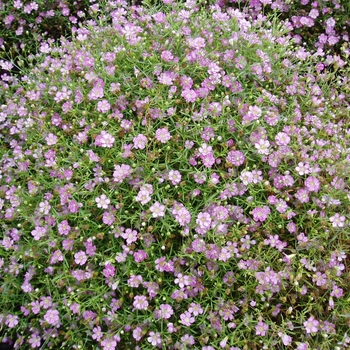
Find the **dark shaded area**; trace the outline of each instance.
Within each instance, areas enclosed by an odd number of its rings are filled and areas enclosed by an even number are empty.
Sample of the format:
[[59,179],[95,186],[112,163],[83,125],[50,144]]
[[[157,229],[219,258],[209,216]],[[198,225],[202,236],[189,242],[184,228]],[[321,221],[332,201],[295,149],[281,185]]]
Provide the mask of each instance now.
[[0,350],[12,350],[13,348],[13,346],[7,343],[0,343]]

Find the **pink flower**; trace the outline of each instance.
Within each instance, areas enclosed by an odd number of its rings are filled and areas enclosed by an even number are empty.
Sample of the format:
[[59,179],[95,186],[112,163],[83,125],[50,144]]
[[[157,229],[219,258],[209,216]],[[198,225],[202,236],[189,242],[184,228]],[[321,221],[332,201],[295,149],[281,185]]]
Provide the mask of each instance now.
[[290,345],[292,342],[292,337],[291,337],[286,334],[279,332],[278,334],[282,340],[283,344],[286,346]]
[[6,316],[5,325],[6,325],[10,328],[14,328],[19,322],[18,321],[18,316],[9,314],[9,315]]
[[95,145],[106,148],[112,148],[115,141],[115,138],[110,134],[107,132],[103,130],[102,130],[100,134],[100,135],[97,136],[95,140]]
[[161,304],[160,307],[160,309],[156,311],[157,318],[168,319],[174,314],[173,308],[168,304]]
[[199,314],[203,314],[203,308],[198,304],[193,302],[189,305],[188,310],[188,311],[194,315],[194,316],[198,316]]
[[139,263],[140,262],[146,259],[147,259],[148,255],[147,254],[144,250],[139,250],[135,252],[134,252],[133,256],[135,261]]
[[48,201],[46,199],[44,202],[40,202],[39,205],[39,210],[40,212],[45,214],[45,215],[49,214],[49,212],[51,208],[51,207]]
[[155,134],[156,139],[162,143],[165,143],[171,139],[171,136],[169,132],[166,128],[160,128],[156,130],[156,136]]
[[115,273],[115,267],[108,262],[105,265],[104,269],[103,270],[103,274],[106,278],[113,277]]
[[201,228],[206,230],[210,229],[211,221],[212,221],[211,218],[210,214],[206,212],[200,212],[197,217],[196,222],[199,226]]
[[248,184],[253,182],[253,176],[252,172],[244,170],[240,175],[240,179],[244,185],[248,185]]
[[167,85],[169,86],[173,84],[174,77],[174,73],[169,71],[164,71],[166,72],[161,73],[158,77],[159,82],[162,84]]
[[109,211],[105,211],[103,215],[102,222],[103,220],[103,223],[109,226],[111,226],[115,220],[115,216],[114,216],[113,212]]
[[138,232],[135,230],[131,230],[133,229],[128,228],[121,234],[122,238],[126,240],[127,244],[128,245],[132,244],[132,243],[137,241],[138,237]]
[[178,284],[180,288],[182,288],[189,285],[190,284],[190,280],[189,276],[185,275],[182,275],[180,272],[177,276],[177,277],[174,281],[174,283]]
[[195,101],[197,98],[198,97],[196,92],[192,89],[184,89],[182,92],[181,96],[186,100],[186,102],[190,103],[191,102],[195,102]]
[[244,154],[240,151],[230,151],[227,156],[226,159],[226,161],[236,166],[239,166],[243,164],[245,160]]
[[50,145],[55,145],[57,142],[58,137],[55,135],[51,133],[49,133],[47,137],[45,139],[47,143],[47,145],[52,146]]
[[289,138],[288,134],[287,134],[283,132],[279,132],[275,137],[276,143],[278,146],[286,146],[288,145],[290,141],[290,136]]
[[267,324],[261,321],[260,320],[255,328],[256,330],[256,335],[258,335],[265,336],[267,331],[269,327]]
[[50,259],[50,264],[54,264],[60,262],[64,260],[64,257],[61,251],[60,250],[56,250],[52,255]]
[[254,221],[258,221],[262,222],[266,220],[271,211],[269,207],[265,206],[261,207],[257,207],[252,210],[252,214],[254,219]]
[[152,216],[153,218],[160,217],[164,217],[165,213],[165,206],[161,204],[157,201],[150,207],[150,211],[152,212]]
[[102,327],[98,326],[94,328],[93,327],[93,331],[92,338],[97,341],[99,341],[103,336],[103,332],[102,334],[101,328]]
[[303,162],[299,162],[297,167],[295,169],[299,174],[300,175],[309,174],[310,172],[310,165],[307,163],[304,164]]
[[199,147],[198,151],[200,155],[201,157],[202,155],[202,157],[212,153],[212,146],[207,145],[207,143],[204,143],[200,146],[202,147]]
[[206,44],[205,39],[201,37],[196,37],[198,38],[188,38],[187,40],[187,44],[188,44],[190,48],[196,49],[200,49],[205,47]]
[[160,333],[156,333],[151,331],[149,334],[149,337],[147,339],[149,343],[154,346],[160,346],[162,343],[162,341]]
[[115,165],[115,170],[113,174],[113,180],[118,183],[122,183],[124,179],[132,174],[133,170],[130,165],[124,164],[120,164],[122,165]]
[[107,100],[104,99],[104,100],[98,102],[97,108],[98,112],[103,113],[107,113],[110,109],[111,106],[110,105]]
[[135,295],[133,304],[136,309],[141,310],[145,310],[147,309],[149,304],[148,303],[147,298],[144,296],[136,296]]
[[101,345],[103,346],[103,350],[115,350],[117,345],[116,339],[115,341],[113,338],[106,338],[102,340]]
[[305,181],[305,187],[311,192],[318,192],[320,188],[320,181],[316,178],[312,176],[309,176]]
[[176,170],[170,170],[170,171],[168,175],[168,180],[171,181],[172,184],[175,185],[179,184],[181,181],[181,177],[182,179],[180,172]]
[[138,194],[135,198],[136,201],[141,203],[143,205],[149,202],[151,199],[149,191],[144,188],[141,188]]
[[85,264],[87,260],[87,257],[85,253],[86,252],[80,251],[76,253],[75,254],[74,256],[76,264],[80,265],[84,265]]
[[201,157],[204,166],[208,168],[211,168],[215,163],[215,158],[213,154],[211,153],[210,153],[206,155]]
[[179,322],[186,326],[190,326],[195,322],[195,318],[192,316],[190,312],[186,311],[180,315],[180,320]]
[[57,326],[60,321],[59,314],[60,313],[56,310],[48,310],[44,316],[45,321],[51,325],[55,326],[56,324]]
[[308,197],[309,191],[305,188],[300,188],[295,194],[294,196],[302,203],[306,203],[309,202],[309,195]]
[[314,333],[318,332],[319,328],[319,321],[318,321],[313,317],[315,316],[311,316],[308,320],[303,323],[304,327],[305,327],[306,333]]
[[142,336],[143,336],[143,332],[141,327],[136,327],[133,331],[133,338],[137,341],[141,340]]
[[180,208],[175,216],[176,221],[182,226],[184,226],[189,223],[190,223],[191,219],[191,216],[189,211],[184,207]]
[[103,194],[99,197],[95,198],[95,202],[97,203],[97,207],[100,208],[107,209],[109,204],[110,204],[110,199],[107,198],[105,194]]
[[45,227],[38,226],[33,230],[31,232],[32,235],[36,241],[40,240],[41,237],[45,236],[45,235],[47,231]]
[[39,348],[41,344],[41,339],[39,335],[37,334],[32,334],[30,339],[28,340],[30,341],[28,341],[31,346],[31,348]]
[[270,144],[271,143],[267,140],[261,139],[256,143],[254,145],[257,150],[259,154],[268,155],[270,152],[269,148]]
[[134,146],[134,148],[139,149],[145,149],[147,141],[147,137],[145,135],[141,134],[139,134],[139,135],[133,138]]
[[344,216],[340,216],[339,212],[338,214],[337,212],[335,215],[329,218],[329,219],[331,222],[333,227],[344,227],[344,223],[346,219],[346,217]]
[[166,61],[168,62],[174,59],[174,57],[172,53],[170,51],[166,50],[161,53],[161,58]]

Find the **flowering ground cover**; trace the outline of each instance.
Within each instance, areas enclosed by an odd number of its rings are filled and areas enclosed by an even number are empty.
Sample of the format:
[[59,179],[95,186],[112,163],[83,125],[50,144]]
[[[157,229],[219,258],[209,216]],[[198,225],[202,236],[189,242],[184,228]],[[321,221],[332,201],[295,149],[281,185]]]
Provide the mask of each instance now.
[[[309,51],[294,40],[288,21],[282,21],[276,16],[252,15],[236,9],[187,1],[183,4],[164,1],[163,6],[129,7],[123,2],[110,2],[104,14],[73,31],[72,41],[61,37],[60,43],[42,42],[37,54],[26,57],[28,68],[22,69],[22,78],[4,74],[0,90],[0,211],[1,228],[0,253],[0,328],[3,338],[16,340],[14,346],[19,349],[254,349],[344,349],[350,347],[349,322],[350,317],[349,262],[350,153],[349,102],[349,70],[341,56]],[[8,71],[12,62],[1,61]]]
[[[105,0],[78,0],[74,1],[62,0],[0,0],[0,58],[9,58],[21,66],[21,57],[35,51],[37,44],[50,40],[59,39],[61,35],[70,37],[71,31],[75,31],[86,21],[106,11],[115,1]],[[316,1],[304,0],[217,0],[202,0],[201,3],[207,5],[215,3],[222,7],[232,7],[240,10],[256,19],[257,14],[274,12],[279,18],[287,21],[290,33],[298,44],[305,45],[310,50],[329,53],[336,52],[344,57],[350,54],[349,42],[350,20],[350,2],[346,0],[320,0]],[[153,6],[159,5],[163,0],[126,0],[124,5],[134,5],[147,4]],[[16,66],[13,72],[17,72]],[[124,2],[120,0],[116,3]]]

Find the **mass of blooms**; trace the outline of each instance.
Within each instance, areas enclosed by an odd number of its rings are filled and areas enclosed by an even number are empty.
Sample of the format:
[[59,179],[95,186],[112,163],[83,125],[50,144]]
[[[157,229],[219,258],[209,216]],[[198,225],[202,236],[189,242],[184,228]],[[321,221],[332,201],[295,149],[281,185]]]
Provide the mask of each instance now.
[[[192,349],[209,350],[282,349],[313,350],[350,348],[350,290],[349,285],[350,209],[350,70],[345,63],[349,55],[347,34],[333,13],[347,8],[336,1],[302,1],[293,7],[288,0],[214,1],[182,1],[164,0],[153,6],[132,6],[121,0],[87,4],[90,18],[83,21],[85,13],[53,1],[70,20],[72,36],[58,40],[37,38],[38,50],[22,57],[1,57],[0,116],[0,342],[11,343],[15,349]],[[34,34],[43,20],[54,16],[54,11],[41,12],[37,2],[17,0],[0,4],[8,34],[17,25],[16,35],[21,37],[32,15],[37,14]],[[311,38],[302,30],[316,28]]]

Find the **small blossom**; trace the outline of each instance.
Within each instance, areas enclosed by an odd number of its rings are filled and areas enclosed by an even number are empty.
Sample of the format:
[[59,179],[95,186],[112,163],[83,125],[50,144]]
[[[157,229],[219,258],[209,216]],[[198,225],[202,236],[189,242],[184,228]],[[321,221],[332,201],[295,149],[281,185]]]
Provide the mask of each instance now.
[[262,139],[255,143],[254,145],[257,150],[259,154],[268,155],[270,152],[269,148],[270,144],[271,143],[267,140]]
[[139,134],[139,135],[133,138],[134,148],[139,149],[145,149],[147,142],[147,137],[145,135],[141,134]]
[[161,204],[157,201],[150,207],[150,211],[152,212],[152,217],[155,218],[160,217],[164,217],[165,213],[165,206]]
[[18,320],[18,316],[16,315],[12,315],[10,314],[6,316],[5,325],[6,325],[10,328],[14,328],[19,322]]
[[192,316],[190,312],[186,311],[180,315],[180,320],[179,322],[186,326],[190,326],[195,322],[195,318]]
[[80,265],[84,265],[85,264],[87,260],[87,256],[86,256],[85,252],[81,251],[76,253],[75,254],[74,256],[76,264]]
[[173,54],[170,51],[166,50],[161,53],[161,58],[166,61],[168,62],[173,60],[174,58]]
[[185,102],[191,103],[196,101],[197,97],[198,97],[196,92],[192,89],[184,89],[181,94],[181,96],[187,101]]
[[45,138],[47,145],[52,146],[50,145],[55,145],[57,143],[58,137],[55,135],[51,133],[50,132],[46,138]]
[[165,143],[171,139],[171,136],[169,132],[166,128],[161,128],[156,130],[156,136],[155,134],[156,139],[162,143]]
[[149,343],[154,346],[160,346],[162,343],[162,341],[160,333],[156,333],[152,331],[149,333],[149,337],[147,339]]
[[97,207],[100,208],[107,209],[109,204],[110,204],[110,198],[109,200],[105,194],[103,194],[99,197],[95,198],[95,202],[97,203]]
[[180,172],[176,170],[171,170],[168,175],[168,180],[171,181],[172,184],[175,185],[179,184],[181,181],[181,177],[182,179]]
[[345,216],[342,216],[338,213],[336,213],[336,214],[329,218],[330,222],[331,222],[333,227],[344,227],[344,223],[346,219]]
[[312,315],[308,320],[303,323],[304,327],[305,327],[306,333],[314,333],[318,332],[319,328],[319,321],[317,321]]
[[101,113],[107,113],[110,109],[111,106],[110,105],[107,100],[101,100],[103,101],[99,101],[97,107],[97,111]]
[[56,310],[48,310],[44,316],[45,321],[51,325],[55,326],[56,324],[57,326],[60,321],[59,314],[60,313]]
[[147,309],[149,304],[148,303],[147,298],[144,296],[136,296],[135,295],[133,304],[136,309],[141,310],[145,310]]
[[254,221],[258,221],[262,222],[266,220],[271,211],[270,211],[269,207],[265,206],[261,207],[258,207],[253,209],[252,213],[253,215]]
[[269,327],[267,324],[261,321],[260,320],[255,328],[256,330],[256,335],[265,336],[267,331]]
[[98,326],[94,328],[93,327],[93,331],[92,338],[97,341],[101,341],[100,340],[103,336],[103,334],[101,330],[101,328],[102,327]]
[[33,230],[31,232],[32,235],[36,241],[43,237],[44,235],[45,237],[46,232],[47,232],[45,227],[38,226]]
[[306,187],[308,191],[313,192],[318,192],[320,188],[320,181],[316,178],[312,176],[309,176],[305,181],[305,187]]
[[112,148],[115,141],[115,138],[110,134],[107,132],[103,130],[104,131],[101,131],[100,135],[97,136],[95,140],[95,145],[98,146],[106,148]]

